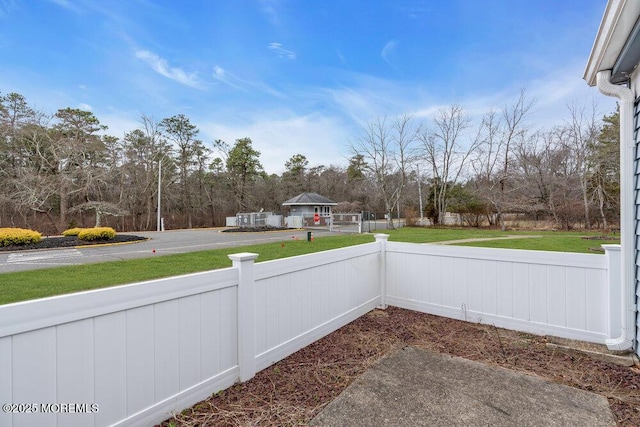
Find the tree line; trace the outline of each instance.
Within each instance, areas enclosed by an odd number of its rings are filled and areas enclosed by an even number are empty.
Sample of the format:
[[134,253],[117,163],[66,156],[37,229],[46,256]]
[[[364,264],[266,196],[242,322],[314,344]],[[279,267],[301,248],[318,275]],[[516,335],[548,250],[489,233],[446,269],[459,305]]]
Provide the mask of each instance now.
[[565,229],[598,227],[606,229],[619,220],[619,111],[597,118],[596,107],[574,102],[567,105],[568,120],[549,129],[536,129],[529,122],[534,101],[529,100],[523,89],[516,101],[500,109],[487,111],[475,126],[470,115],[461,106],[455,105],[440,109],[431,121],[419,121],[409,115],[394,118],[380,117],[368,123],[361,134],[351,144],[351,152],[359,158],[363,169],[384,203],[385,212],[389,218],[403,206],[416,206],[406,201],[415,199],[415,182],[426,190],[426,198],[423,212],[435,224],[443,223],[446,213],[458,213],[465,224],[476,226],[486,224],[505,229],[505,216],[552,221],[555,227]]
[[282,202],[304,191],[314,191],[339,202],[338,211],[351,212],[363,210],[386,214],[388,218],[420,215],[420,210],[435,223],[441,223],[447,212],[459,213],[468,225],[488,224],[505,228],[504,216],[515,214],[554,221],[557,227],[608,227],[618,219],[618,112],[597,119],[595,110],[574,104],[568,107],[569,120],[549,130],[534,129],[527,123],[532,105],[523,92],[514,104],[485,114],[479,124],[474,125],[469,114],[457,104],[440,110],[430,122],[409,116],[377,117],[366,124],[348,143],[351,151],[347,166],[327,165],[312,166],[302,153],[293,154],[284,164],[283,174],[267,174],[260,162],[260,154],[247,136],[230,143],[220,140],[204,142],[197,127],[183,113],[160,120],[144,115],[139,118],[139,126],[120,138],[113,136],[92,112],[71,108],[58,109],[53,115],[32,108],[20,93],[0,94],[0,227],[27,227],[53,234],[74,226],[108,225],[122,231],[156,229],[159,188],[161,212],[166,228],[187,228],[225,225],[225,216],[260,210],[280,212]]

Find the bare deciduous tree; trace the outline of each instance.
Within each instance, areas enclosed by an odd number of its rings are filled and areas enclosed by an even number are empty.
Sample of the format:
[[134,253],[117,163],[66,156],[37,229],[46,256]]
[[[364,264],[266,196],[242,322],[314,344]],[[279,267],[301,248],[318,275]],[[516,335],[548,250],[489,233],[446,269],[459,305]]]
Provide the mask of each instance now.
[[595,147],[598,134],[598,129],[596,117],[596,107],[594,103],[589,110],[585,104],[579,105],[575,102],[567,105],[570,115],[570,120],[565,126],[566,131],[564,133],[565,138],[563,142],[571,152],[571,159],[573,160],[575,176],[579,179],[583,208],[585,229],[591,229],[590,202],[590,174],[592,167],[589,160]]
[[477,148],[481,142],[478,135],[470,138],[465,132],[471,125],[471,120],[465,113],[463,108],[457,105],[453,105],[447,108],[439,110],[434,120],[434,130],[423,128],[418,138],[422,141],[423,156],[430,166],[432,173],[432,190],[436,224],[442,222],[447,211],[449,191],[452,186],[458,182],[465,169],[469,157]]
[[350,145],[351,151],[354,157],[359,156],[364,160],[362,166],[374,184],[378,194],[382,199],[389,227],[394,228],[392,216],[394,209],[399,209],[398,205],[402,197],[410,165],[415,159],[415,144],[417,140],[419,129],[415,124],[412,117],[406,115],[397,117],[390,122],[386,117],[378,117],[365,125],[360,135]]
[[495,212],[495,219],[504,232],[505,226],[503,217],[505,210],[509,209],[509,197],[512,152],[514,143],[523,142],[529,129],[526,124],[526,120],[532,108],[533,101],[528,100],[524,88],[514,104],[504,106],[499,115],[493,111],[488,112],[483,118],[481,126],[481,137],[482,141],[473,160],[472,164],[475,174],[476,186],[481,196],[490,202]]

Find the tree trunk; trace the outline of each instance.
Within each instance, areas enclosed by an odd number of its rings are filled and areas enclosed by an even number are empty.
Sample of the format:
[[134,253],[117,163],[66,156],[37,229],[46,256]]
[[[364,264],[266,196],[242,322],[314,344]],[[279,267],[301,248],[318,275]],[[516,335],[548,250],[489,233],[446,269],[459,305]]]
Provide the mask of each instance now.
[[591,225],[589,207],[589,203],[586,185],[583,185],[582,188],[583,201],[585,212],[585,227],[587,230],[591,229]]
[[59,208],[60,212],[59,225],[56,232],[60,232],[66,229],[68,224],[67,221],[68,215],[69,199],[69,195],[65,185],[61,184],[59,196],[60,197]]
[[603,231],[604,229],[605,233],[608,228],[608,226],[605,213],[604,212],[604,196],[603,191],[601,186],[599,185],[596,190],[596,192],[598,199],[599,212],[603,226]]

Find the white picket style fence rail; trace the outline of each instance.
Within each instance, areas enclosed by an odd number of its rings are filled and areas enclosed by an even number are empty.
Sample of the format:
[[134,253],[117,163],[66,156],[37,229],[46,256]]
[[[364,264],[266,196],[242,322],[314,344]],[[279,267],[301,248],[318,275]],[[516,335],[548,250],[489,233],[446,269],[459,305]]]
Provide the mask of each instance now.
[[377,307],[395,306],[520,330],[599,342],[619,332],[619,291],[608,285],[619,273],[619,252],[609,250],[606,256],[422,245],[387,242],[387,235],[377,235],[374,243],[255,264],[256,254],[234,254],[231,268],[0,306],[0,402],[24,406],[19,409],[38,413],[0,412],[0,426],[147,426],[162,421],[172,414],[240,381],[249,380],[254,374]]

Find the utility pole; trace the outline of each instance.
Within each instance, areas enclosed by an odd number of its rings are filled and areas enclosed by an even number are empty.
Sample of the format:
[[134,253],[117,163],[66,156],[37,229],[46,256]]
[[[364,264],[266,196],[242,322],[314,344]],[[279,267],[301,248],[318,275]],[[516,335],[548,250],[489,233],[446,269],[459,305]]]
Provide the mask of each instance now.
[[161,222],[161,160],[158,160],[158,190],[157,211],[157,231],[162,231]]
[[423,219],[423,206],[422,201],[421,182],[420,173],[419,169],[419,165],[417,165],[417,174],[418,184],[419,200],[420,220],[421,222]]

